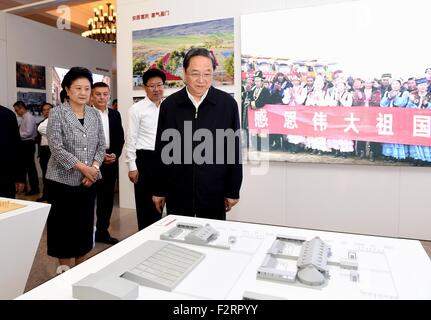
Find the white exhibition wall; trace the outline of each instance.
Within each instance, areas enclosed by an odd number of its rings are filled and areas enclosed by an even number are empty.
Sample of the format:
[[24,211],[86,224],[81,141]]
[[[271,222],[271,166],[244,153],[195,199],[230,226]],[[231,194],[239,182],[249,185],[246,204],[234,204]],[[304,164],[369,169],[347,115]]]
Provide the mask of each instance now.
[[[93,72],[107,75],[112,77],[112,46],[94,41],[69,32],[51,27],[14,15],[0,12],[0,104],[11,108],[17,98],[16,75],[16,62],[45,66],[46,70],[46,87],[47,101],[51,102],[51,89],[52,77],[51,70],[52,66],[68,68],[75,66],[81,66],[89,68]],[[42,92],[45,90],[39,90],[19,88],[20,91],[37,92]]]
[[[390,167],[316,164],[303,164],[283,162],[271,162],[266,173],[262,175],[255,175],[256,167],[250,163],[244,165],[244,177],[240,203],[228,215],[227,219],[314,229],[431,240],[431,199],[428,195],[431,176],[428,168],[410,167]],[[345,2],[325,0],[245,0],[231,1],[227,0],[211,1],[193,0],[173,1],[137,0],[122,0],[118,5],[118,36],[117,53],[119,109],[122,114],[124,124],[127,129],[127,110],[132,104],[133,91],[132,84],[132,32],[136,30],[231,17],[235,19],[235,77],[236,88],[235,95],[239,103],[240,91],[240,16],[244,14]],[[134,208],[133,185],[128,181],[126,164],[121,160],[120,169],[120,208]],[[169,9],[169,16],[137,20],[131,18],[136,15],[164,11]],[[286,31],[300,31],[300,26],[293,26],[290,30],[286,20]],[[315,31],[317,35],[325,36],[325,29]],[[390,5],[401,6],[403,1],[397,0]],[[271,33],[271,25],[261,25]],[[256,165],[266,168],[266,163]],[[305,15],[304,24],[308,21]]]
[[5,14],[0,13],[0,105],[2,105],[6,106],[7,100],[7,77],[6,68],[7,64],[2,62],[6,62],[6,25]]

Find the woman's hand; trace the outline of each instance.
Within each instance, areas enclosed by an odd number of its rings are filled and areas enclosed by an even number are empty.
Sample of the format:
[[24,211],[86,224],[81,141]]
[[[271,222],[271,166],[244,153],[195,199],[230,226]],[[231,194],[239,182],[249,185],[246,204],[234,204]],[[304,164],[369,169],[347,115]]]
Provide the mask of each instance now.
[[93,183],[92,181],[91,181],[86,177],[84,177],[82,181],[82,185],[85,187],[91,187]]
[[98,170],[94,167],[92,165],[92,167],[85,165],[80,170],[84,177],[91,181],[93,183],[97,180],[98,176]]

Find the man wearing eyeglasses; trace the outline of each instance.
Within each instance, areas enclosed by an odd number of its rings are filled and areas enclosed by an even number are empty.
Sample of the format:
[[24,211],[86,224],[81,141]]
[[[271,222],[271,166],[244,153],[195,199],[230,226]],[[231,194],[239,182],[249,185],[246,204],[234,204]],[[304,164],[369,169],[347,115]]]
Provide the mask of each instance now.
[[143,73],[143,83],[146,94],[146,98],[134,104],[128,111],[128,131],[126,147],[126,159],[129,169],[129,179],[134,185],[136,209],[137,213],[138,229],[141,230],[155,222],[161,218],[152,201],[152,165],[154,157],[155,140],[160,107],[161,102],[164,94],[164,84],[166,80],[166,76],[163,71],[156,69],[150,69]]
[[[158,179],[154,181],[153,201],[161,215],[165,202],[168,214],[173,214],[223,220],[227,219],[226,214],[239,200],[239,194],[242,181],[242,165],[240,159],[240,127],[238,106],[235,100],[227,93],[212,87],[213,73],[216,67],[216,61],[214,55],[205,48],[193,48],[186,53],[183,63],[185,88],[169,96],[161,105],[156,140],[156,160],[155,173]],[[230,137],[220,137],[220,132],[225,133],[229,131],[233,132]]]

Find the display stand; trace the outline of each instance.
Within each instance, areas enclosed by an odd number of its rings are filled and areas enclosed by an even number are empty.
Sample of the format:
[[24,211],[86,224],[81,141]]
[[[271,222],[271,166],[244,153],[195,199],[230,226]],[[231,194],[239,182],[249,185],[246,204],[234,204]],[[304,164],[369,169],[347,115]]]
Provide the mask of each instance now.
[[23,293],[33,262],[47,218],[51,206],[50,204],[19,200],[3,198],[0,198],[0,209],[2,209],[0,216],[0,255],[2,263],[0,265],[0,299],[12,299]]

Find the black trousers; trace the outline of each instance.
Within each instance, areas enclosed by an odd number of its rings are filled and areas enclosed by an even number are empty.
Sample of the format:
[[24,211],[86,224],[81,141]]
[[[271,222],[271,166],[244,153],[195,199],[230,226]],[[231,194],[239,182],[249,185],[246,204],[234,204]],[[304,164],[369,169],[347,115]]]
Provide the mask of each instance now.
[[[370,152],[371,150],[374,154],[374,158],[375,156],[376,158],[381,156],[381,143],[377,142],[370,142]],[[360,154],[360,151],[366,151],[366,141],[357,141],[357,150]]]
[[41,167],[42,171],[43,179],[43,197],[46,198],[47,193],[46,195],[47,190],[46,185],[46,180],[45,176],[46,176],[48,162],[50,158],[51,154],[49,147],[50,146],[39,146],[39,163]]
[[[2,168],[1,170],[0,168],[0,176],[1,174],[0,183],[0,197],[13,198],[15,198],[15,182],[12,176],[7,173],[3,172]],[[9,170],[11,170],[10,168],[9,166]],[[8,170],[7,168],[4,169]]]
[[161,213],[158,212],[155,207],[152,200],[152,193],[153,169],[155,155],[154,151],[146,150],[137,150],[136,154],[137,156],[136,163],[139,174],[138,183],[134,184],[135,200],[137,215],[138,229],[141,230],[157,221],[161,218]]
[[114,200],[115,188],[117,179],[118,167],[118,159],[112,164],[103,164],[100,168],[102,176],[102,179],[96,182],[97,205],[96,212],[97,221],[96,222],[96,231],[97,235],[102,237],[109,236],[108,228],[110,224],[110,220],[112,213]]
[[90,187],[78,186],[71,186],[47,179],[48,197],[48,202],[52,205],[47,220],[47,252],[49,256],[63,259],[76,257],[80,257],[88,253],[93,247],[94,208],[95,193],[95,189],[94,185]]
[[170,215],[179,215],[195,217],[210,219],[222,220],[226,220],[226,211],[224,207],[224,198],[221,202],[221,205],[216,207],[220,207],[220,209],[183,209],[177,208],[171,205],[169,201],[169,199],[167,199],[166,208],[167,206],[167,213]]
[[35,141],[31,140],[25,140],[21,142],[21,152],[23,168],[25,173],[24,182],[26,181],[26,174],[28,177],[31,192],[39,193],[39,181],[35,163],[34,159],[35,155]]

